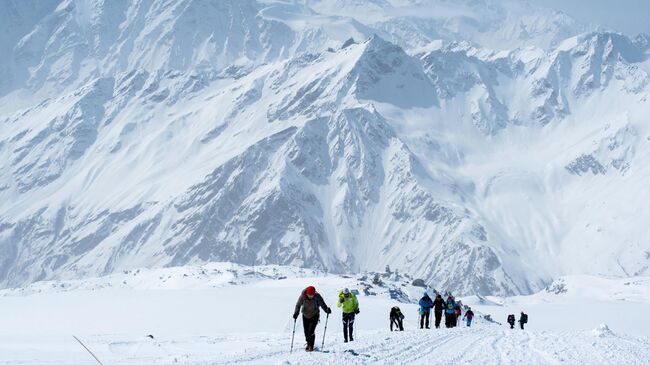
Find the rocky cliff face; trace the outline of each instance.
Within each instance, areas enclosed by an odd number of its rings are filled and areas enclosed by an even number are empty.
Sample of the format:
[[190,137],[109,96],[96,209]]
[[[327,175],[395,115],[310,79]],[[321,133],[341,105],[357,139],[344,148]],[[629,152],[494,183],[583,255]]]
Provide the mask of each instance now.
[[[386,264],[427,280],[433,287],[465,293],[498,294],[526,293],[541,289],[556,276],[573,273],[636,275],[647,273],[649,262],[644,217],[649,153],[646,58],[644,43],[615,33],[577,33],[579,28],[539,10],[535,31],[519,35],[547,47],[493,51],[480,44],[484,33],[474,33],[473,43],[457,41],[458,34],[449,31],[433,42],[422,17],[401,16],[382,20],[343,17],[321,2],[189,1],[84,2],[12,2],[0,12],[1,24],[19,24],[7,30],[0,40],[9,53],[0,64],[8,82],[0,86],[0,200],[0,285],[19,286],[37,280],[103,274],[144,266],[173,266],[206,261],[232,261],[250,265],[273,263],[314,267],[340,272],[382,269]],[[398,4],[363,1],[340,4],[385,10]],[[513,9],[489,8],[509,25]],[[402,31],[415,27],[418,42],[407,42]]]

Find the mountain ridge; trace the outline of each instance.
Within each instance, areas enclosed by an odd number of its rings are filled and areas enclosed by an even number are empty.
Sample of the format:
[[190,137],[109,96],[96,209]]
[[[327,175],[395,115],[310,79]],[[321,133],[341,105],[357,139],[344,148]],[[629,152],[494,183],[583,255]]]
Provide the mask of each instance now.
[[[437,286],[462,293],[511,295],[539,291],[559,276],[572,274],[645,275],[650,265],[642,238],[648,230],[632,216],[644,213],[642,184],[650,173],[643,162],[650,156],[646,118],[648,75],[640,66],[647,58],[643,48],[625,36],[608,31],[573,35],[549,50],[528,47],[497,52],[469,42],[435,41],[428,49],[403,47],[384,39],[385,29],[351,43],[339,27],[372,30],[375,24],[318,12],[319,6],[286,2],[225,2],[218,8],[197,0],[178,2],[135,2],[122,8],[109,2],[82,9],[75,1],[64,1],[12,49],[12,55],[40,66],[29,69],[24,85],[0,96],[0,153],[3,157],[0,197],[6,202],[0,209],[0,286],[13,287],[44,279],[65,279],[143,267],[172,266],[226,260],[247,264],[291,264],[341,272],[377,270],[388,264]],[[251,41],[225,46],[209,33],[238,19],[242,21],[226,33]],[[77,42],[88,37],[82,29],[102,35],[95,43]],[[25,54],[29,47],[45,54],[42,59]],[[116,52],[132,42],[131,54]],[[34,103],[19,96],[32,91]],[[625,217],[622,227],[606,225]],[[321,24],[319,15],[338,22]]]

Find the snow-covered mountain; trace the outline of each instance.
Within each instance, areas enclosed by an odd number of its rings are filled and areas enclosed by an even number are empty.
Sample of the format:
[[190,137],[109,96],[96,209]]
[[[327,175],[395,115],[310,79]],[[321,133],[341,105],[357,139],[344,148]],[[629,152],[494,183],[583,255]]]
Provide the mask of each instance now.
[[466,293],[510,294],[535,292],[565,274],[592,274],[623,276],[647,275],[650,265],[647,182],[650,177],[650,136],[648,128],[648,47],[642,35],[633,40],[614,32],[589,32],[564,14],[515,2],[469,1],[224,1],[9,1],[0,11],[0,43],[5,54],[0,60],[0,172],[0,286],[11,287],[49,278],[67,279],[142,267],[174,266],[224,260],[250,265],[285,264],[347,272],[382,269],[386,264],[427,280],[433,287]]
[[554,47],[567,38],[589,30],[589,25],[582,24],[561,11],[545,8],[528,1],[506,0],[304,0],[319,13],[353,18],[367,25],[384,38],[405,48],[421,47],[440,39],[448,41],[470,41],[496,50],[506,50],[533,45],[544,48]]

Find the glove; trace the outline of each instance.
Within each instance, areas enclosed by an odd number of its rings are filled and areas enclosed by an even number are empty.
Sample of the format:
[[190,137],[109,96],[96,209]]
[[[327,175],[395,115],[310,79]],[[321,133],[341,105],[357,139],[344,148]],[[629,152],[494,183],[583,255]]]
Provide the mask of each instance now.
[[331,314],[331,310],[329,307],[325,309],[325,311],[327,314]]
[[299,314],[298,313],[294,313],[293,315],[293,319],[296,320],[297,319]]
[[344,297],[340,297],[340,303],[344,303],[345,299]]
[[359,308],[358,310],[357,308],[354,313],[357,314],[361,313],[360,312]]

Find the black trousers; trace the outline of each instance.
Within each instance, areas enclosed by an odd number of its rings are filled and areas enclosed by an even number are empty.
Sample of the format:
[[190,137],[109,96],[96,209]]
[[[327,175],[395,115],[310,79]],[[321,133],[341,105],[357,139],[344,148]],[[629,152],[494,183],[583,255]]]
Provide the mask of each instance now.
[[522,330],[524,329],[524,325],[525,323],[520,321],[520,326]]
[[511,330],[512,329],[514,328],[514,324],[516,323],[513,322],[509,322]]
[[390,320],[391,320],[390,325],[390,330],[393,331],[393,327],[395,326],[399,331],[403,331],[403,320],[399,317],[391,317]]
[[420,327],[423,328],[426,326],[426,328],[429,328],[429,325],[430,311],[426,311],[421,315],[420,320]]
[[447,328],[451,328],[456,326],[456,314],[454,313],[449,313],[445,312],[445,325]]
[[438,328],[440,327],[441,319],[442,315],[442,311],[435,310],[437,311],[434,312],[435,318],[435,327]]
[[353,326],[355,317],[355,313],[343,313],[342,318],[343,325],[344,339],[346,341],[351,340],[349,341],[353,341]]
[[319,321],[319,316],[311,317],[313,318],[308,318],[303,316],[303,325],[305,336],[306,341],[308,346],[309,347],[313,348],[315,340],[315,331]]

